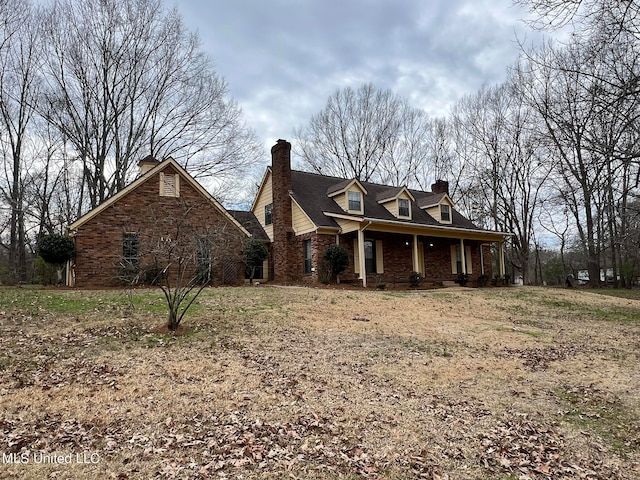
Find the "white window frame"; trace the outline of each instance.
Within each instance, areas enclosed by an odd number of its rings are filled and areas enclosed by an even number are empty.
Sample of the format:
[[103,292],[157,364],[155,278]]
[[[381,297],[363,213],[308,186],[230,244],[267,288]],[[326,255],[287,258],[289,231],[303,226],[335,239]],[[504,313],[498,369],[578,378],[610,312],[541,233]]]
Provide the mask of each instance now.
[[[408,199],[402,198],[398,198],[397,203],[398,201],[398,217],[409,218],[411,218],[411,203]],[[406,202],[406,208],[408,213],[405,215],[401,213],[401,202]]]
[[[452,221],[452,215],[451,210],[452,210],[450,205],[446,203],[444,203],[440,205],[440,218],[442,223],[451,223]],[[448,219],[445,219],[443,215],[444,211],[443,211],[446,206]]]
[[[363,199],[362,192],[354,190],[349,190],[347,193],[347,208],[349,212],[353,212],[362,213],[363,209]],[[356,202],[355,197],[352,201],[351,196],[358,196],[357,201],[359,208],[351,208],[351,201]]]

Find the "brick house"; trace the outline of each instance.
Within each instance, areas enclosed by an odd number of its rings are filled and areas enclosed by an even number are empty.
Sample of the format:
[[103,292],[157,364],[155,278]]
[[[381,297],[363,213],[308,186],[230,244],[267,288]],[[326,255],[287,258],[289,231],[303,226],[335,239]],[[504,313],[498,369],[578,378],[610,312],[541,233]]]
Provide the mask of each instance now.
[[291,170],[291,143],[279,139],[272,149],[272,164],[266,171],[251,210],[263,228],[270,241],[270,258],[264,272],[264,278],[282,283],[319,281],[322,254],[329,244],[338,243],[347,249],[351,264],[341,276],[342,280],[366,285],[378,282],[407,282],[412,272],[418,272],[428,281],[454,282],[460,274],[467,274],[472,282],[482,275],[493,278],[492,250],[499,252],[495,274],[504,275],[503,243],[509,234],[480,229],[457,211],[448,193],[448,182],[436,181],[430,193],[402,187],[394,187]]
[[[101,287],[122,284],[124,280],[147,284],[151,277],[171,263],[168,272],[174,272],[177,255],[192,262],[193,266],[185,275],[199,275],[208,282],[215,284],[234,284],[244,281],[244,268],[240,260],[244,240],[251,234],[190,175],[172,157],[160,162],[148,157],[139,163],[141,175],[124,189],[81,217],[69,226],[69,235],[76,244],[76,257],[67,270],[67,285],[83,287]],[[169,261],[167,255],[173,255],[174,261]]]

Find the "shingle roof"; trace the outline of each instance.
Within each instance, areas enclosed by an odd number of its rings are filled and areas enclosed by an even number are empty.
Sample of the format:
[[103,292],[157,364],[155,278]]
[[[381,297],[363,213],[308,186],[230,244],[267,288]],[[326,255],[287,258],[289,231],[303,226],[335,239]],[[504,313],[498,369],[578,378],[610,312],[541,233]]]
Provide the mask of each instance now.
[[259,221],[253,212],[249,211],[228,210],[229,213],[252,235],[252,237],[260,241],[269,242],[269,238]]
[[[322,227],[339,227],[334,219],[324,214],[325,212],[345,215],[341,207],[331,198],[327,196],[328,192],[334,192],[343,188],[352,181],[340,178],[293,170],[292,175],[292,195],[294,199],[317,226]],[[364,217],[375,219],[400,222],[411,224],[441,226],[441,224],[419,206],[437,204],[445,195],[411,189],[407,189],[415,199],[412,203],[412,219],[397,218],[382,205],[378,203],[379,199],[390,198],[389,193],[393,192],[397,194],[402,187],[393,187],[367,182],[360,182],[367,192],[364,196]],[[452,223],[447,225],[455,228],[476,229],[481,230],[453,208]]]

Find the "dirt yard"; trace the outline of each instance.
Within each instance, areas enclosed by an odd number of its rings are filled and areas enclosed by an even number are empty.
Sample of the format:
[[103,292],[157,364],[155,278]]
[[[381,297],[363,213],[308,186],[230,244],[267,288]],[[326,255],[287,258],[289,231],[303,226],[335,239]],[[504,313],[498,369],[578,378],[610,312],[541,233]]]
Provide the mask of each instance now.
[[411,291],[371,291],[262,287],[207,289],[184,321],[185,332],[177,337],[153,332],[164,320],[163,300],[155,289],[131,292],[0,289],[0,478],[39,479],[144,479],[148,478],[319,479],[639,479],[640,471],[640,300],[620,298],[584,291],[524,287]]

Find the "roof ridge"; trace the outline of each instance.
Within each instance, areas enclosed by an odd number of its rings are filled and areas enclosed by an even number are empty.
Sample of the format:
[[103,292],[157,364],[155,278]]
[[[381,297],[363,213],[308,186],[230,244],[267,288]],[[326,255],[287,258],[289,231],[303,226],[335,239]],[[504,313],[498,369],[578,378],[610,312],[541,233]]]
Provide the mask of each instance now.
[[436,195],[434,192],[430,191],[421,190],[404,185],[397,186],[369,181],[360,180],[355,177],[350,178],[338,177],[332,175],[328,175],[322,174],[315,172],[311,172],[300,170],[292,169],[291,172],[320,177],[327,179],[335,179],[338,183],[346,181],[350,181],[355,179],[359,182],[364,186],[365,184],[389,189],[402,188],[406,188],[412,193],[417,192],[415,193],[430,195]]

